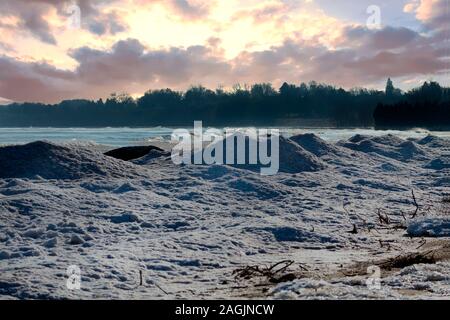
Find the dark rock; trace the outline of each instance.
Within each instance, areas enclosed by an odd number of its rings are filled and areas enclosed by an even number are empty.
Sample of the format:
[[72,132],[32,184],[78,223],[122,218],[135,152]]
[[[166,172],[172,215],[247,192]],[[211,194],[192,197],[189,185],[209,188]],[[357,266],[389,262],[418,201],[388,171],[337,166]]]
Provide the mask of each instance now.
[[118,159],[126,161],[128,161],[140,158],[146,155],[153,150],[162,151],[164,150],[154,146],[132,146],[130,147],[125,147],[112,150],[105,153],[105,155]]

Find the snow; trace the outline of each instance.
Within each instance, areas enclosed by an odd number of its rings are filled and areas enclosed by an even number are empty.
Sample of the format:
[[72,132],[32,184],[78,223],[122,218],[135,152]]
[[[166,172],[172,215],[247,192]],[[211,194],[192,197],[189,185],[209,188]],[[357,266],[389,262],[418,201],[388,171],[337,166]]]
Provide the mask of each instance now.
[[450,295],[450,263],[442,263],[440,262],[434,265],[420,264],[404,268],[403,270],[394,273],[381,278],[380,287],[368,289],[365,277],[357,277],[341,279],[339,281],[331,280],[309,279],[302,279],[287,283],[281,284],[274,288],[271,293],[275,299],[406,299],[422,299],[424,292],[428,292],[427,298],[432,299],[447,299]]
[[117,160],[104,155],[97,152],[93,152],[83,147],[78,147],[74,146],[70,147],[57,145],[49,142],[41,141],[37,141],[29,144],[16,146],[7,146],[0,149],[0,178],[34,178],[39,177],[45,179],[78,179],[89,176],[108,176],[125,177],[137,172],[134,167],[123,161]]
[[450,218],[438,218],[434,217],[432,218],[423,218],[416,221],[411,221],[408,226],[407,232],[409,236],[416,237],[450,237]]
[[428,163],[426,164],[425,168],[427,168],[437,170],[441,170],[450,169],[450,155],[446,155],[444,158],[444,156],[434,159]]
[[391,135],[376,137],[361,137],[359,136],[351,138],[349,142],[344,142],[339,145],[357,151],[368,153],[373,153],[399,161],[423,160],[426,159],[425,155],[426,151],[418,144],[412,141],[404,141]]
[[278,227],[276,228],[268,228],[267,230],[273,233],[275,240],[281,242],[285,241],[294,242],[307,242],[313,240],[322,243],[337,242],[339,241],[332,238],[333,237],[321,235],[307,230],[296,229],[289,227]]
[[[297,173],[311,171],[311,172],[321,170],[325,168],[326,164],[313,154],[307,151],[301,146],[291,139],[288,139],[279,135],[279,172],[286,173]],[[237,132],[232,135],[228,135],[227,139],[242,139],[244,142],[246,147],[245,152],[245,158],[247,162],[249,162],[250,156],[249,147],[252,143],[256,146],[258,142],[255,138],[247,135],[241,132]],[[261,167],[268,167],[260,164],[238,164],[237,156],[238,150],[237,146],[235,144],[233,151],[234,158],[233,159],[236,167],[239,168],[254,171],[260,171]],[[213,144],[214,148],[218,147],[222,149],[223,158],[218,160],[225,164],[228,160],[226,141],[222,139]],[[267,141],[268,150],[271,150],[271,140],[268,139],[264,140],[264,144]],[[193,161],[195,157],[195,152],[191,157]],[[143,164],[142,160],[135,163]],[[153,155],[149,156],[153,159]]]
[[307,171],[319,171],[325,168],[327,165],[314,155],[316,154],[311,153],[306,150],[301,146],[294,141],[286,138],[280,137],[279,149],[280,159],[280,171],[288,173],[299,173]]
[[[369,290],[365,284],[367,276],[346,277],[336,273],[343,266],[396,256],[400,253],[417,251],[423,237],[437,237],[444,242],[450,240],[448,218],[421,210],[417,218],[410,218],[415,209],[411,197],[412,188],[419,203],[441,203],[442,196],[449,193],[449,168],[439,165],[448,159],[450,145],[447,140],[430,136],[406,140],[397,136],[357,136],[335,143],[323,140],[310,133],[280,139],[280,172],[272,176],[260,176],[259,171],[247,166],[209,165],[174,165],[166,151],[154,150],[144,157],[127,162],[102,155],[104,148],[97,145],[57,144],[44,141],[0,148],[0,298],[80,299],[240,298],[247,290],[237,289],[232,270],[249,265],[270,265],[286,259],[294,260],[298,272],[300,263],[312,273],[299,279],[271,287],[267,294],[269,298],[311,298],[322,299],[351,298],[433,298],[449,295],[448,261],[427,265],[415,265],[383,275],[381,290]],[[77,265],[81,271],[81,290],[69,290],[66,286],[68,266]],[[379,223],[378,208],[388,214],[391,220],[409,229],[390,229]],[[139,286],[139,271],[144,276],[144,286]],[[252,283],[247,283],[248,291],[252,291]],[[351,232],[355,224],[359,233]]]
[[302,134],[290,137],[290,141],[291,140],[306,150],[319,157],[326,155],[331,153],[337,155],[341,153],[341,150],[333,145],[328,143],[324,140],[313,134],[309,133],[307,134]]

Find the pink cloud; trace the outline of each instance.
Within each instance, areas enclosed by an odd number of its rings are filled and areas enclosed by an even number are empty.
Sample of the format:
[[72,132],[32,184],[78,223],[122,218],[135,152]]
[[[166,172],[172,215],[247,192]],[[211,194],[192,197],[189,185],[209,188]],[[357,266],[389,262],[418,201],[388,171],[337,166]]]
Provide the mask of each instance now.
[[114,12],[106,14],[102,14],[98,9],[98,6],[110,2],[114,2],[114,0],[101,0],[97,1],[89,0],[79,0],[75,1],[71,0],[2,0],[0,3],[0,16],[5,15],[13,15],[19,19],[19,24],[16,31],[26,31],[36,38],[45,43],[56,45],[57,44],[52,27],[44,16],[49,13],[51,9],[56,9],[58,14],[63,17],[68,17],[67,7],[75,2],[80,8],[82,15],[82,27],[98,35],[109,33],[110,34],[125,31],[127,27],[118,14]]
[[410,13],[414,13],[417,19],[424,23],[428,27],[432,29],[450,29],[449,5],[450,7],[448,0],[414,0],[404,5],[404,11]]
[[119,41],[106,51],[84,47],[72,50],[70,54],[78,63],[78,67],[72,71],[59,70],[49,64],[27,63],[4,57],[0,58],[0,96],[14,100],[26,100],[56,102],[63,98],[100,98],[117,91],[143,92],[151,88],[171,87],[177,89],[185,89],[193,84],[202,84],[213,88],[219,85],[231,86],[236,83],[271,82],[278,85],[285,81],[295,83],[306,82],[314,80],[346,87],[360,86],[383,80],[389,77],[413,77],[419,75],[438,74],[449,68],[444,61],[448,54],[433,37],[424,37],[410,30],[390,27],[377,31],[357,27],[347,29],[342,40],[344,44],[347,40],[349,45],[336,50],[331,50],[318,44],[299,40],[287,40],[282,44],[266,50],[251,52],[243,52],[234,59],[228,60],[223,57],[218,39],[210,39],[207,44],[187,47],[149,50],[140,41],[133,39]]
[[176,14],[181,17],[190,20],[194,20],[206,17],[209,13],[211,8],[214,4],[214,1],[188,0],[134,0],[135,3],[139,5],[148,5],[159,4],[163,5],[168,8]]

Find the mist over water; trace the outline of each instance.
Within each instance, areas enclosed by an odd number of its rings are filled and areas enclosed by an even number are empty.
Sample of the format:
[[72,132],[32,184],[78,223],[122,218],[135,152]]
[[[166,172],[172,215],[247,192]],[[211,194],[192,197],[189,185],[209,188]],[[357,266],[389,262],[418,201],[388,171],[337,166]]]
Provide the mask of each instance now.
[[[45,128],[37,128],[29,127],[27,128],[0,128],[0,145],[21,144],[27,143],[38,140],[47,140],[53,142],[57,142],[87,144],[94,144],[118,147],[124,146],[137,145],[156,143],[163,143],[170,140],[172,132],[175,128],[158,127],[144,128]],[[450,140],[450,131],[430,131],[423,129],[403,130],[378,130],[367,128],[361,129],[357,128],[349,129],[316,128],[304,128],[284,127],[280,128],[281,134],[287,137],[298,134],[305,133],[313,133],[326,141],[335,142],[340,140],[347,139],[357,134],[376,136],[380,136],[388,134],[392,134],[405,139],[410,138],[421,138],[430,134]],[[243,127],[239,129],[245,130],[247,128]],[[204,130],[209,129],[205,126]]]
[[17,144],[22,144],[38,140],[47,140],[53,142],[68,142],[84,144],[96,144],[114,146],[124,146],[144,144],[158,140],[162,141],[166,140],[170,140],[170,136],[173,129],[157,127],[151,128],[0,128],[0,145]]

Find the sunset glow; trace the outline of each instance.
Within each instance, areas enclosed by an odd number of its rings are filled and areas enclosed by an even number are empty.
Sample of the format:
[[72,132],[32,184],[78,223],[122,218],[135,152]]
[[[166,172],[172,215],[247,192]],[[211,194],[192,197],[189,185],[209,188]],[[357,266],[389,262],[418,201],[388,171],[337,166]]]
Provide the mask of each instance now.
[[[401,89],[408,89],[430,79],[449,85],[449,33],[448,0],[416,0],[360,1],[356,4],[346,0],[335,1],[327,0],[208,1],[194,0],[109,0],[95,1],[7,0],[0,3],[0,97],[16,101],[28,100],[50,102],[73,98],[100,98],[116,91],[125,91],[136,96],[152,88],[170,87],[183,90],[196,83],[215,88],[220,85],[228,88],[237,83],[272,82],[276,87],[285,81],[296,83],[312,81],[324,82],[347,88],[361,86],[380,88],[390,76]],[[366,10],[372,4],[381,9],[381,23],[378,29],[367,28],[366,22],[370,15]],[[75,14],[68,9],[75,4],[80,10],[80,28],[68,28]]]

